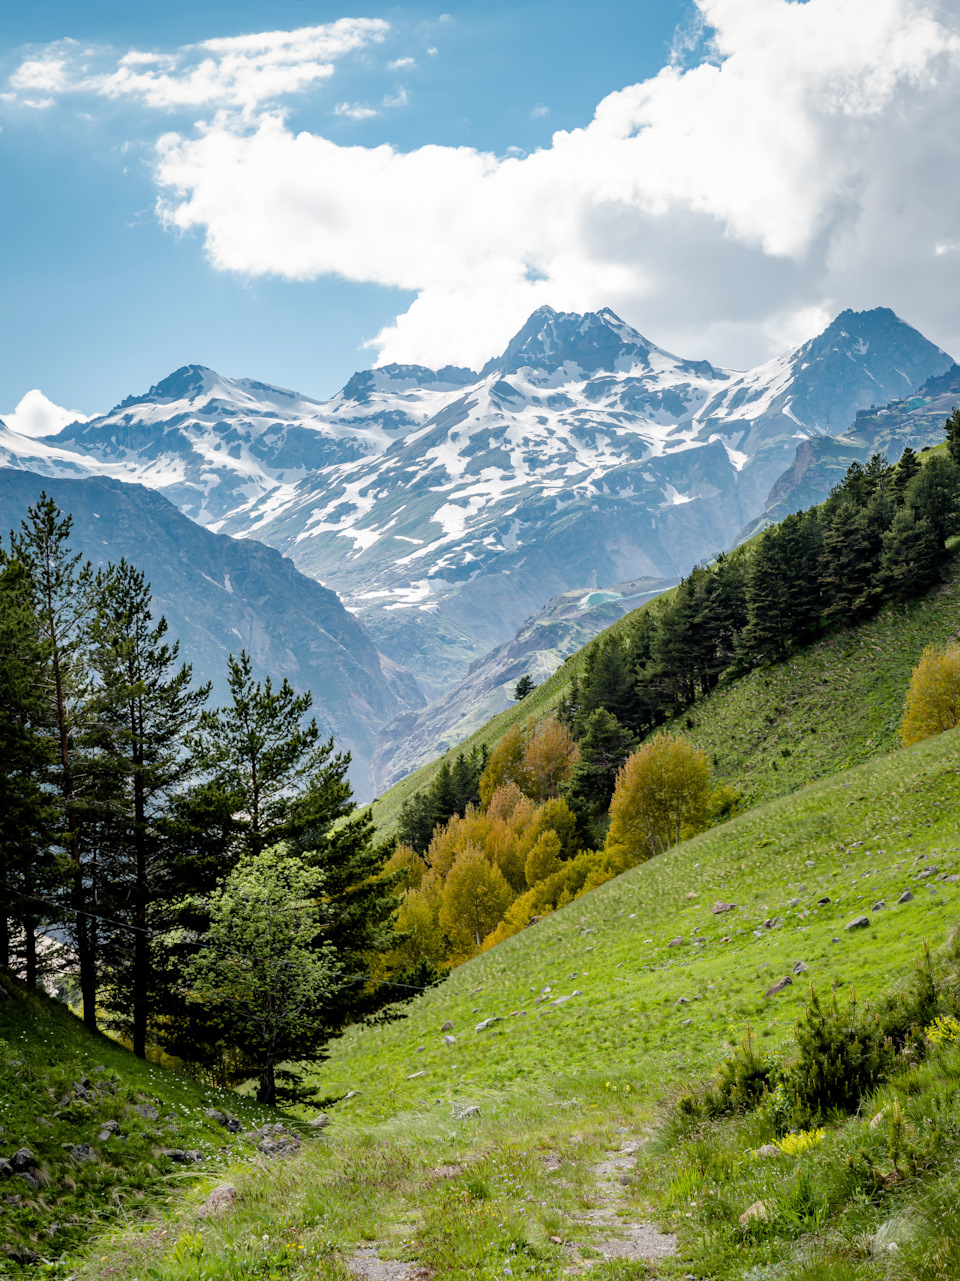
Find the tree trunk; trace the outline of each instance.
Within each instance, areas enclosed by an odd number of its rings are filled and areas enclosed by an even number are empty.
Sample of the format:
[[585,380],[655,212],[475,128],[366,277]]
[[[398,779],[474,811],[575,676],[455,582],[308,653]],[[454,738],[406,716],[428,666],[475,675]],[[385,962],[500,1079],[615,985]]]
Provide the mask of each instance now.
[[37,982],[36,920],[31,916],[25,916],[23,922],[25,945],[25,983],[28,992],[36,992]]
[[261,1068],[257,1098],[259,1103],[275,1107],[276,1101],[275,1066],[272,1057]]
[[[147,868],[145,845],[145,801],[142,775],[139,768],[134,776],[134,804],[135,882],[133,923],[135,927],[132,988],[132,1045],[134,1054],[141,1059],[146,1058],[146,1033],[148,1010],[148,974],[149,954],[146,930]],[[135,753],[139,754],[139,744],[135,736]],[[142,766],[142,761],[136,758],[136,766]]]

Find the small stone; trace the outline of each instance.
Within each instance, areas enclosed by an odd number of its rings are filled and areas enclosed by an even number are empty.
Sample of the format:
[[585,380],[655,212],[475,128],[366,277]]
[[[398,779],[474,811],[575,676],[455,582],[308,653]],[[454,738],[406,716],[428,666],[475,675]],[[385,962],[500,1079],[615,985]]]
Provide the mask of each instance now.
[[680,1027],[685,1027],[693,1023],[692,1017],[682,1020]]
[[765,998],[778,994],[793,983],[792,977],[787,975],[769,988],[764,994]]
[[755,1220],[761,1220],[766,1221],[768,1217],[767,1209],[762,1201],[758,1200],[748,1207],[740,1217],[739,1222],[745,1226]]
[[325,1113],[321,1113],[316,1117],[308,1124],[313,1128],[322,1129],[329,1125],[329,1116]]
[[452,1031],[454,1026],[451,1020],[447,1019],[444,1023],[440,1029],[441,1033],[446,1032]]
[[793,974],[798,975],[807,972],[809,967],[801,960],[797,962],[793,968]]
[[945,882],[951,884],[960,882],[960,875],[954,874],[942,878]]
[[22,1146],[14,1155],[11,1160],[11,1164],[14,1172],[19,1173],[37,1165],[32,1151],[28,1148]]
[[221,1213],[230,1207],[237,1199],[237,1192],[235,1186],[228,1184],[223,1184],[212,1190],[203,1204],[197,1212],[197,1218],[204,1218]]
[[562,1239],[558,1236],[551,1236],[549,1239],[551,1243],[558,1245],[562,1245]]
[[352,1090],[342,1097],[346,1101],[358,1096],[361,1092],[357,1090]]
[[500,1016],[492,1016],[475,1026],[475,1032],[478,1033],[485,1030],[495,1023],[501,1020]]
[[138,1104],[132,1106],[132,1111],[144,1119],[150,1121],[159,1121],[159,1113],[157,1108],[148,1104]]
[[443,1039],[445,1045],[453,1047],[456,1043],[456,1038],[451,1035],[446,1035]]
[[73,1159],[81,1163],[88,1163],[96,1160],[96,1156],[89,1142],[74,1146],[70,1150],[70,1154]]
[[453,1103],[451,1106],[453,1119],[461,1120],[479,1116],[481,1111],[478,1105],[460,1105]]
[[901,904],[913,901],[915,896],[908,890],[905,890],[897,900],[897,904]]
[[668,943],[668,947],[676,947],[682,945],[683,939],[678,937],[674,939]]
[[161,1149],[160,1154],[175,1162],[183,1164],[200,1162],[203,1158],[202,1153],[198,1150],[187,1150],[176,1148],[178,1149]]
[[835,936],[831,938],[831,942],[834,943],[838,943],[842,940]]
[[828,896],[824,896],[817,900],[817,906],[823,906],[828,905],[831,901]]
[[886,905],[885,900],[879,900],[872,906],[872,911],[879,911],[885,909]]
[[712,909],[713,914],[721,914],[735,909],[736,905],[732,903],[726,903],[721,900],[717,900]]
[[765,1158],[779,1158],[782,1154],[778,1146],[774,1144],[763,1144],[757,1151],[758,1156]]
[[855,918],[846,925],[845,929],[848,931],[861,928],[865,928],[869,926],[869,919],[866,915]]
[[675,1004],[678,1005],[685,1005],[689,1003],[688,999],[684,997],[680,997]]
[[417,1047],[415,1052],[419,1054],[419,1053],[423,1053],[425,1049],[425,1047],[421,1045]]
[[800,905],[801,900],[797,898],[791,898],[786,905],[790,908],[792,908]]
[[812,860],[806,860],[804,865],[808,868],[815,866],[815,862]]

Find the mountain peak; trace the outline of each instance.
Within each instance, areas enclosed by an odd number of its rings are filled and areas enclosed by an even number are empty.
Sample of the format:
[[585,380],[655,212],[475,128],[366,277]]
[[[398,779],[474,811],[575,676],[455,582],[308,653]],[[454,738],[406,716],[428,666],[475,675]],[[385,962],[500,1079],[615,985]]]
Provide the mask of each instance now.
[[612,372],[638,362],[644,363],[649,352],[656,349],[652,344],[608,308],[586,313],[558,312],[547,304],[536,309],[510,341],[502,355],[488,362],[481,373],[513,373],[523,368],[552,373],[567,364],[574,365],[587,375],[603,371]]
[[199,365],[187,365],[181,367],[153,386],[144,394],[127,396],[116,408],[121,409],[133,405],[151,402],[156,403],[165,403],[178,400],[193,400],[209,391],[219,381],[219,377],[213,369]]

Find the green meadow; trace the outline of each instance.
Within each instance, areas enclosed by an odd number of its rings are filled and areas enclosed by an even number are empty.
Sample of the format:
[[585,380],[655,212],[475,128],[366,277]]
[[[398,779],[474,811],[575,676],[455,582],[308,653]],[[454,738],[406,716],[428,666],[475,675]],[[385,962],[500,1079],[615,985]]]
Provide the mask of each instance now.
[[[764,1053],[789,1057],[794,1026],[814,984],[823,997],[874,1002],[907,975],[927,940],[939,947],[958,915],[960,859],[960,731],[954,731],[767,802],[625,874],[454,971],[443,984],[420,995],[396,1022],[348,1030],[311,1082],[331,1122],[296,1160],[270,1167],[241,1162],[230,1173],[240,1196],[226,1217],[196,1221],[196,1208],[213,1183],[201,1183],[164,1220],[99,1241],[96,1254],[69,1274],[188,1278],[349,1276],[367,1251],[437,1277],[558,1276],[586,1268],[599,1277],[650,1276],[643,1261],[608,1257],[611,1236],[641,1222],[676,1235],[677,1251],[650,1264],[658,1276],[838,1277],[856,1261],[857,1275],[900,1276],[907,1249],[875,1255],[867,1244],[891,1217],[891,1199],[900,1198],[916,1229],[935,1181],[906,1178],[894,1193],[831,1201],[816,1192],[816,1170],[833,1179],[851,1149],[850,1127],[880,1148],[888,1140],[859,1121],[838,1123],[809,1157],[759,1164],[752,1154],[764,1137],[752,1116],[688,1133],[669,1128],[678,1095],[708,1078],[750,1025]],[[948,1062],[923,1064],[944,1132],[960,1143],[960,1113]],[[626,1143],[636,1161],[612,1208],[597,1170]],[[743,1229],[738,1216],[761,1194],[781,1208],[756,1228]],[[833,1259],[834,1272],[809,1272],[819,1257]],[[765,992],[787,975],[793,981],[775,996]],[[845,928],[864,915],[866,927]]]

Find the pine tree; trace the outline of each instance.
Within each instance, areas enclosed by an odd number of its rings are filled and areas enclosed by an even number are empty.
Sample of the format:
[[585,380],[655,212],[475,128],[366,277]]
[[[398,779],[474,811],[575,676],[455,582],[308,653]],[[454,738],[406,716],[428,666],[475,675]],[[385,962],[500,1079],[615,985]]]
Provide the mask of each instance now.
[[894,470],[893,485],[893,495],[898,506],[904,502],[908,485],[921,469],[920,459],[911,447],[906,445]]
[[946,434],[948,452],[954,463],[960,466],[960,408],[955,407],[946,421],[944,429]]
[[859,620],[878,602],[879,594],[877,579],[882,542],[880,534],[872,528],[864,511],[847,500],[839,503],[824,530],[822,578],[826,600],[825,616],[828,620],[846,622]]
[[176,854],[163,839],[163,822],[172,793],[188,784],[194,764],[182,745],[194,727],[210,687],[191,689],[191,667],[178,664],[179,643],[166,643],[167,620],[152,621],[149,586],[143,573],[122,560],[100,594],[97,613],[91,627],[92,665],[100,679],[98,720],[107,758],[105,766],[118,791],[115,797],[106,899],[112,919],[122,919],[130,928],[114,933],[106,960],[108,1003],[131,1036],[134,1053],[145,1058],[147,1026],[156,967],[152,964],[148,928],[154,924],[154,907],[175,881],[169,862]]
[[87,872],[94,867],[93,859],[85,859],[82,832],[85,800],[83,791],[90,778],[90,689],[86,666],[87,630],[96,608],[96,584],[91,564],[69,548],[72,517],[63,514],[52,499],[42,493],[18,531],[10,534],[10,555],[22,564],[30,579],[32,608],[47,656],[51,714],[57,746],[57,762],[53,779],[64,814],[67,847],[72,866],[70,926],[76,946],[84,1021],[90,1029],[96,1029],[96,922],[90,898]]
[[906,493],[907,502],[913,507],[918,518],[927,518],[940,548],[945,548],[947,539],[960,528],[960,469],[951,458],[934,455],[924,465],[908,486]]
[[747,622],[740,638],[740,652],[743,657],[743,664],[746,668],[783,659],[789,649],[791,641],[788,595],[788,587],[781,554],[781,533],[779,528],[773,526],[762,535],[751,559],[747,579]]
[[880,566],[880,580],[883,592],[900,602],[922,593],[937,580],[940,551],[935,533],[927,518],[918,519],[912,506],[903,506],[898,511],[889,530],[883,536],[883,547]]
[[287,824],[293,796],[306,779],[315,774],[333,749],[332,740],[322,745],[315,719],[303,723],[312,703],[311,693],[297,694],[285,678],[276,692],[269,676],[263,682],[253,679],[251,659],[244,649],[238,658],[228,657],[228,683],[232,701],[222,708],[201,713],[199,735],[193,742],[199,764],[231,799],[243,849],[256,853],[288,835]]
[[573,766],[569,780],[560,791],[576,815],[582,810],[589,821],[606,809],[613,794],[618,772],[638,743],[633,734],[621,724],[612,713],[603,708],[597,708],[585,719],[583,733],[578,741],[579,757]]
[[36,927],[38,918],[47,914],[39,897],[59,888],[58,868],[52,851],[56,838],[54,812],[44,786],[54,756],[44,684],[46,656],[31,605],[30,583],[22,566],[14,560],[0,568],[0,970],[11,969],[11,926],[21,927],[25,946],[25,979],[28,990],[35,989],[37,981]]
[[528,674],[521,677],[515,688],[513,697],[515,701],[521,701],[529,695],[535,687],[534,679]]

